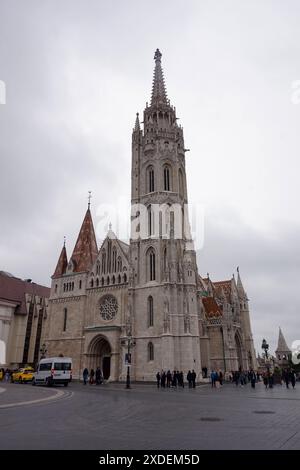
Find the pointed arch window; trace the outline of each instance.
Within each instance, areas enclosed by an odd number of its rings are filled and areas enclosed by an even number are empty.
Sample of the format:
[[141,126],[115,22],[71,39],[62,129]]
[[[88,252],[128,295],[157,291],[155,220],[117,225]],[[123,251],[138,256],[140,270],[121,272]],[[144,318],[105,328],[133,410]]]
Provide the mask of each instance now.
[[154,180],[154,170],[153,166],[149,166],[147,169],[147,186],[148,192],[154,192],[155,185]]
[[156,280],[155,258],[155,252],[153,248],[151,248],[148,250],[147,257],[148,258],[147,260],[148,276],[147,276],[150,281]]
[[117,271],[120,272],[122,271],[122,260],[120,256],[119,255],[117,262]]
[[149,237],[153,236],[155,232],[154,219],[154,212],[151,206],[152,205],[150,205],[147,210],[148,214],[148,235]]
[[112,272],[116,272],[117,270],[117,252],[115,247],[114,246],[112,254],[112,258],[113,262],[112,263],[113,267]]
[[164,190],[167,191],[171,191],[171,169],[169,165],[165,165],[163,170],[164,182]]
[[148,306],[148,327],[152,327],[154,324],[154,319],[153,302],[153,297],[149,295],[147,304]]
[[99,275],[100,273],[100,263],[101,262],[97,261],[96,268],[96,275]]
[[64,317],[63,326],[63,330],[65,333],[67,326],[67,308],[64,308]]
[[105,274],[106,272],[106,251],[104,250],[102,254],[102,274]]
[[178,173],[179,189],[179,193],[180,197],[184,197],[184,187],[183,178],[183,174],[181,169],[179,169]]
[[148,345],[148,360],[149,362],[154,360],[154,346],[152,342],[149,342]]

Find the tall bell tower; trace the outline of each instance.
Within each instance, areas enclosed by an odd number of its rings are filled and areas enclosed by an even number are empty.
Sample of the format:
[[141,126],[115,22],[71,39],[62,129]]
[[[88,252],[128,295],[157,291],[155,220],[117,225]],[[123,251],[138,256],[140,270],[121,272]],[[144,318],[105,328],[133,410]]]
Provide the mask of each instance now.
[[155,63],[152,92],[150,105],[146,104],[141,124],[137,115],[132,137],[131,235],[129,257],[130,263],[128,321],[136,345],[133,350],[132,376],[137,380],[152,380],[157,370],[182,370],[185,374],[190,368],[201,374],[201,368],[196,286],[197,278],[196,256],[190,234],[187,207],[187,188],[185,164],[185,152],[183,130],[177,122],[176,108],[171,105],[167,95],[161,63],[162,53],[157,49],[154,57]]

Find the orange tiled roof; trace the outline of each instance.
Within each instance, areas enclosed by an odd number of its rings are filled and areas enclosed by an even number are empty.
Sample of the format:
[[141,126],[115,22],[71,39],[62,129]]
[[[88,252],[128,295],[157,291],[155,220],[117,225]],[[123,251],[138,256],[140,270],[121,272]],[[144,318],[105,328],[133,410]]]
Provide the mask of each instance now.
[[213,297],[203,297],[202,300],[205,310],[206,316],[209,317],[218,316],[222,316],[222,307],[219,306]]

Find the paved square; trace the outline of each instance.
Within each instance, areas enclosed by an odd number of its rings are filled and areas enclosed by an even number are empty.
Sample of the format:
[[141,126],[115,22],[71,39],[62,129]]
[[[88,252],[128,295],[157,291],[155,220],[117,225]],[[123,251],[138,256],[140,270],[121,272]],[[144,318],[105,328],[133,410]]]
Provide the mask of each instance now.
[[[0,394],[1,438],[2,449],[182,449],[300,449],[300,386],[298,382],[295,390],[279,386],[267,391],[261,383],[253,391],[248,384],[243,388],[228,384],[219,389],[213,389],[209,386],[203,385],[194,390],[188,388],[175,390],[171,389],[157,390],[155,386],[134,384],[132,390],[126,390],[123,385],[110,384],[98,387],[73,383],[66,389],[62,388],[48,389],[29,385],[7,384],[1,383],[0,387],[7,389]],[[30,404],[13,405],[25,401],[34,401]],[[10,404],[10,408],[5,408],[5,403]]]

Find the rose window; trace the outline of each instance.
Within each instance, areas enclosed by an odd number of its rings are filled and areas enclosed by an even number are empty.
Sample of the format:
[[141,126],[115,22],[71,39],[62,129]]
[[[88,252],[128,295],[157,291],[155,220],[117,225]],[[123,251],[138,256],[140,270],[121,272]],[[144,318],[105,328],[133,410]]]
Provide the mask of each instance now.
[[111,295],[107,295],[100,300],[100,313],[103,319],[106,320],[110,320],[114,319],[117,313],[118,309],[118,305],[117,301],[115,297]]

